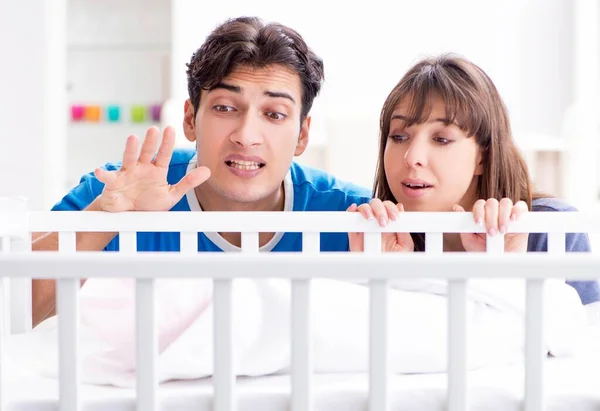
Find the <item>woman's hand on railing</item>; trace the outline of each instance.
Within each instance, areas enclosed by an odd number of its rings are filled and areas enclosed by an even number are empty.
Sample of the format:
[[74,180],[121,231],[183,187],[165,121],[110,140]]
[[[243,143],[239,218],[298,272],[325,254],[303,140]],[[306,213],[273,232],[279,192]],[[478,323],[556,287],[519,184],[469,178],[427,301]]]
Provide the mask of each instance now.
[[[381,227],[386,226],[390,220],[394,221],[398,218],[400,213],[405,211],[402,204],[395,204],[390,201],[382,201],[378,199],[372,199],[369,204],[363,204],[358,207],[355,203],[346,210],[350,212],[358,212],[362,214],[364,218],[371,220],[376,219]],[[409,233],[382,233],[382,239],[381,244],[383,252],[410,252],[414,251],[414,243]],[[349,233],[349,245],[350,251],[364,251],[364,233]]]
[[155,127],[150,127],[147,132],[138,157],[138,138],[132,134],[127,140],[121,168],[117,171],[108,171],[101,168],[95,169],[95,176],[105,185],[102,194],[97,198],[100,210],[110,212],[139,211],[168,211],[190,190],[203,183],[210,177],[210,170],[205,167],[198,167],[193,170],[177,183],[170,186],[167,181],[168,169],[175,143],[175,134],[172,128],[168,127],[164,130],[162,142],[154,160],[153,159],[159,137],[160,131]]
[[[505,234],[505,244],[505,252],[523,252],[527,251],[528,234],[516,233],[506,234],[507,228],[510,223],[518,220],[521,215],[529,211],[525,202],[520,201],[513,205],[512,199],[504,198],[499,201],[496,199],[492,198],[487,200],[481,199],[475,202],[472,212],[476,224],[486,228],[486,233],[469,233],[461,233],[461,241],[466,251],[486,251],[486,234],[493,236],[499,233]],[[462,212],[466,211],[459,205],[454,205],[454,211]]]

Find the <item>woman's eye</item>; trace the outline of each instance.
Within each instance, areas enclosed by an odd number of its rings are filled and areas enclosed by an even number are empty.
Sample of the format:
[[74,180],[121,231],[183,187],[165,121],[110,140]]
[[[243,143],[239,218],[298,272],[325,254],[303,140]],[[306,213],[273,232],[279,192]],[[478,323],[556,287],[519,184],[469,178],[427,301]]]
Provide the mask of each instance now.
[[406,136],[402,135],[391,135],[390,138],[395,141],[397,142],[401,142],[406,140],[407,138]]

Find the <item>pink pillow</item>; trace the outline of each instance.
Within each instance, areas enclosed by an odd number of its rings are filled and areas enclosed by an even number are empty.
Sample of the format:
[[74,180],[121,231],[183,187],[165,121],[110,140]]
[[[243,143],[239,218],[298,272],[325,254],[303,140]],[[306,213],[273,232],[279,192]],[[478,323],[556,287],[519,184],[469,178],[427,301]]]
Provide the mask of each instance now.
[[[83,355],[84,368],[112,373],[131,373],[135,371],[136,355],[136,302],[135,279],[123,278],[116,279],[106,278],[90,278],[82,287],[80,297],[81,324],[98,343],[97,348]],[[212,280],[206,279],[157,279],[155,283],[156,324],[157,328],[159,354],[172,344],[204,311],[212,302]]]

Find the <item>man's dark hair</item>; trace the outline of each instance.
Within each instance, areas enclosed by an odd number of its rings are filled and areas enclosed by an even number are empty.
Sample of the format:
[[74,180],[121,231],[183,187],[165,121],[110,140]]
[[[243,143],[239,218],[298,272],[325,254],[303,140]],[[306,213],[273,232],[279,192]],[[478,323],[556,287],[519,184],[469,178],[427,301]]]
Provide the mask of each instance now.
[[240,17],[227,21],[216,28],[207,38],[204,44],[193,54],[190,62],[187,66],[188,92],[196,114],[198,109],[202,89],[209,90],[221,82],[228,75],[237,68],[244,65],[259,68],[279,64],[289,67],[299,75],[302,87],[302,102],[301,119],[304,120],[310,111],[314,99],[320,91],[324,76],[323,61],[307,45],[300,34],[288,27],[277,23],[265,24],[261,19],[254,17]]

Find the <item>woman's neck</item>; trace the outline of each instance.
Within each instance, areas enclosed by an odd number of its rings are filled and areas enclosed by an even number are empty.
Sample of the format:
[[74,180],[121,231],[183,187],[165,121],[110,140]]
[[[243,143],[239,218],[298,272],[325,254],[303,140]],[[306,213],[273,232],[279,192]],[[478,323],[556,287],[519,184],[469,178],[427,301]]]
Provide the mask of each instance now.
[[[459,204],[466,212],[472,212],[473,206],[479,198],[478,189],[478,181],[479,177],[475,177],[472,182],[469,188],[462,198]],[[445,233],[443,237],[443,250],[450,252],[465,252],[460,235],[459,233]]]

